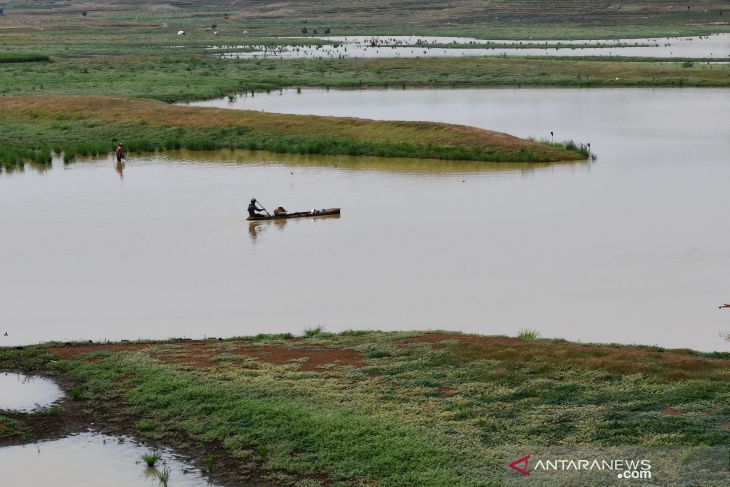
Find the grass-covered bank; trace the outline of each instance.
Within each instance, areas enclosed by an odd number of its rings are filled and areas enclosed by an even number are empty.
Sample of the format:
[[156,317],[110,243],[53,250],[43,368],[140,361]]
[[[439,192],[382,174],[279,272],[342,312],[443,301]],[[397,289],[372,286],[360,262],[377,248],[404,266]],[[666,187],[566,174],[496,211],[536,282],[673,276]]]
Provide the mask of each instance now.
[[363,155],[502,162],[544,162],[585,159],[588,155],[586,148],[570,142],[564,145],[542,143],[518,138],[507,134],[463,126],[426,122],[396,122],[330,117],[273,114],[268,113],[170,105],[159,101],[111,97],[45,97],[0,97],[0,165],[11,166],[29,159],[38,162],[49,161],[51,150],[61,153],[68,162],[78,155],[97,155],[112,152],[117,142],[122,142],[131,152],[173,149],[209,150],[229,148],[240,148],[285,153]]
[[0,64],[0,95],[44,94],[49,95],[107,95],[151,98],[172,102],[214,98],[243,92],[271,90],[300,86],[336,88],[395,87],[570,86],[583,87],[614,86],[689,86],[730,87],[730,65],[693,62],[669,62],[605,59],[472,58],[374,59],[312,60],[242,60],[222,59],[207,55],[180,54],[138,56],[97,56],[58,60],[48,63]]
[[[44,371],[77,390],[66,409],[82,409],[97,428],[133,432],[136,436],[193,452],[202,464],[213,454],[213,470],[233,486],[239,473],[257,471],[283,485],[305,480],[301,485],[503,485],[502,451],[519,444],[616,446],[639,445],[656,447],[725,446],[730,442],[730,356],[689,351],[614,345],[592,345],[537,339],[526,333],[523,338],[489,337],[443,333],[346,332],[334,335],[315,329],[302,336],[270,335],[228,340],[101,344],[53,344],[0,350],[0,369]],[[33,422],[32,415],[20,420]]]

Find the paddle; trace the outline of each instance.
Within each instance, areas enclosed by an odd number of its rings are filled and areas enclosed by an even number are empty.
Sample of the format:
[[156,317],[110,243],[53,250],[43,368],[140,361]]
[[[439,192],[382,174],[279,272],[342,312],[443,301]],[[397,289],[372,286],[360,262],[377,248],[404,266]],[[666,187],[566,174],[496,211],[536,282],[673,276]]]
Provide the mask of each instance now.
[[271,216],[267,209],[263,207],[257,199],[256,201],[259,205],[260,207],[261,205],[261,209],[266,212],[267,216]]

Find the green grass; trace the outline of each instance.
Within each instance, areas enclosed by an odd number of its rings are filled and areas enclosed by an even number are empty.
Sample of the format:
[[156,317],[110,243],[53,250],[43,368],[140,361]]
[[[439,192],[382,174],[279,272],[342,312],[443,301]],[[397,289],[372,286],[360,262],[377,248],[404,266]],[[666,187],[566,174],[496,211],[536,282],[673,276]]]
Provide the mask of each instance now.
[[550,162],[587,159],[587,149],[568,141],[564,144],[548,144],[469,127],[427,122],[394,122],[328,117],[285,115],[247,111],[175,106],[148,100],[87,96],[83,97],[0,97],[0,165],[10,168],[21,164],[26,158],[49,163],[51,151],[62,154],[67,163],[79,156],[96,156],[109,154],[120,141],[130,153],[177,149],[201,150],[234,149],[264,150],[282,153],[344,155],[503,162]]
[[[689,11],[668,0],[621,0],[617,2],[571,2],[564,5],[547,0],[493,0],[487,3],[468,0],[431,0],[426,7],[419,0],[406,0],[394,3],[386,0],[374,0],[364,3],[358,0],[343,0],[323,7],[318,0],[287,0],[280,2],[257,2],[255,8],[241,10],[227,2],[212,0],[202,3],[179,3],[173,7],[130,9],[126,3],[81,1],[75,4],[76,11],[88,6],[89,16],[72,15],[52,3],[22,2],[4,3],[8,14],[3,19],[4,31],[0,31],[0,45],[20,46],[44,43],[62,54],[77,52],[80,46],[94,46],[98,49],[128,52],[132,49],[151,51],[171,45],[225,42],[263,36],[301,36],[303,31],[347,35],[358,34],[471,36],[496,39],[581,39],[655,37],[727,32],[730,9],[726,2],[711,1],[693,2]],[[33,17],[14,9],[33,8]],[[181,28],[188,34],[184,38],[175,35]],[[150,8],[158,2],[148,0],[142,4]],[[31,18],[36,29],[27,29],[27,23]],[[213,23],[220,35],[213,36]],[[64,21],[61,25],[58,20],[62,14]]]
[[22,438],[27,432],[27,428],[19,421],[15,419],[0,415],[0,440],[8,439],[13,438]]
[[141,455],[141,458],[145,463],[148,467],[155,467],[156,463],[162,458],[161,454],[157,451],[154,452],[149,454],[145,454]]
[[523,329],[518,332],[518,338],[525,340],[534,340],[538,338],[539,338],[540,334],[538,331],[526,329]]
[[205,471],[209,473],[213,472],[213,471],[215,464],[215,456],[212,454],[210,454],[206,456],[205,463]]
[[[589,445],[600,448],[628,445],[663,447],[726,446],[730,441],[729,362],[696,352],[640,347],[576,344],[558,340],[506,338],[447,334],[435,340],[412,333],[352,332],[340,334],[318,333],[307,338],[206,341],[191,348],[190,343],[156,343],[136,352],[124,351],[100,344],[100,351],[48,364],[53,373],[81,384],[91,397],[91,408],[109,406],[120,419],[126,414],[143,415],[156,423],[155,437],[171,445],[200,444],[203,465],[212,445],[222,445],[215,456],[258,464],[266,471],[295,480],[322,474],[336,485],[502,485],[501,455],[515,445]],[[340,350],[360,357],[358,362],[336,361],[311,369],[300,370],[317,353]],[[291,363],[269,360],[277,350],[287,351]],[[226,353],[233,359],[197,365],[199,361]],[[54,353],[46,346],[32,347],[35,354]]]
[[151,420],[147,419],[143,419],[139,421],[138,421],[136,425],[136,427],[139,431],[143,432],[147,432],[155,430],[157,426],[155,422]]
[[688,69],[679,62],[667,62],[609,59],[463,58],[340,60],[229,60],[200,55],[178,55],[161,56],[98,56],[75,59],[66,59],[44,64],[8,64],[0,66],[0,95],[40,94],[53,95],[108,95],[150,98],[173,102],[220,97],[254,91],[268,91],[291,87],[317,87],[340,88],[428,86],[439,87],[527,86],[730,86],[730,65],[712,65],[697,63]]
[[44,416],[48,416],[55,417],[60,416],[63,412],[63,407],[58,404],[52,404],[42,408],[35,409],[34,414]]
[[50,62],[49,56],[45,55],[39,55],[19,53],[4,53],[0,52],[0,64],[7,63],[20,63],[43,62]]

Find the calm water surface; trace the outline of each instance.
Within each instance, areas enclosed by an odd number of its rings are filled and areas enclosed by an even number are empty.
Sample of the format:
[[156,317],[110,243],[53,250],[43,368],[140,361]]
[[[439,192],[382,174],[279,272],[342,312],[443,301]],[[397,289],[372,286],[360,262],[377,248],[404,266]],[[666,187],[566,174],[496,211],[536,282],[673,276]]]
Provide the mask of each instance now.
[[[3,485],[31,487],[94,487],[103,486],[156,487],[161,485],[153,469],[142,462],[141,455],[152,453],[152,449],[140,445],[128,438],[110,436],[89,432],[56,440],[25,445],[0,448],[0,471],[2,475]],[[192,487],[215,486],[204,478],[199,470],[185,464],[169,451],[161,451],[162,458],[157,465],[157,469],[170,468],[169,486]]]
[[11,410],[15,411],[28,412],[48,406],[59,400],[63,396],[63,392],[56,383],[48,379],[38,376],[29,376],[17,373],[4,372],[0,374],[0,410]]
[[[287,112],[350,115],[373,118],[438,120],[485,127],[521,135],[590,142],[599,159],[595,162],[536,167],[467,164],[462,171],[428,171],[428,164],[373,162],[377,169],[366,169],[363,160],[221,153],[212,155],[130,158],[122,180],[109,159],[58,166],[43,174],[30,170],[0,177],[0,218],[0,329],[0,344],[28,343],[48,339],[226,336],[297,330],[320,324],[333,331],[349,328],[413,329],[440,328],[488,334],[516,334],[522,327],[537,330],[544,336],[589,341],[628,342],[710,350],[730,350],[722,335],[730,332],[730,312],[716,308],[730,299],[730,190],[730,92],[723,90],[486,89],[482,90],[302,91],[206,104]],[[342,218],[248,226],[242,211],[253,194],[269,209],[280,204],[291,210],[342,206]]]
[[[221,55],[228,58],[327,59],[352,58],[395,58],[493,56],[609,56],[675,58],[710,58],[721,61],[730,59],[730,34],[723,33],[708,36],[606,40],[581,40],[569,41],[559,40],[537,41],[529,39],[512,41],[479,39],[458,37],[373,36],[331,36],[318,38],[338,43],[320,46],[257,46],[212,46],[214,50],[225,51],[234,48],[246,48],[246,52],[227,52]],[[516,48],[512,47],[467,48],[455,47],[433,47],[432,44],[471,44],[475,46],[486,44],[541,44],[549,47]]]

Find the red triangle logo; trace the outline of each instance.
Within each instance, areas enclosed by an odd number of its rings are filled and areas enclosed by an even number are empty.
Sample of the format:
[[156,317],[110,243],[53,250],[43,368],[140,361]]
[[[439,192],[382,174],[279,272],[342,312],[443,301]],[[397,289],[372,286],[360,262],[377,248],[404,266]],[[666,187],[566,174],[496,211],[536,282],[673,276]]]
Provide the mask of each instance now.
[[[525,476],[529,476],[531,475],[528,469],[528,462],[530,455],[521,458],[509,464],[509,467]],[[524,468],[520,467],[521,464],[524,464]]]

